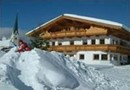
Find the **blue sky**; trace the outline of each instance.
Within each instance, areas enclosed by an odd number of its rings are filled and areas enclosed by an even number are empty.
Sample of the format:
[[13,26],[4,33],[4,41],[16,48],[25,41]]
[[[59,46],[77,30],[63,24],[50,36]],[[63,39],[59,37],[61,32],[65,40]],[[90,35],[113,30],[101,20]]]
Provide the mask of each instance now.
[[40,25],[48,21],[49,20],[54,18],[64,13],[78,14],[79,15],[93,17],[98,18],[115,21],[121,23],[125,24],[126,26],[130,27],[130,0],[0,0],[0,27],[13,27],[14,25],[15,18],[17,11],[19,15],[19,27],[20,29],[28,31],[31,30],[39,25]]

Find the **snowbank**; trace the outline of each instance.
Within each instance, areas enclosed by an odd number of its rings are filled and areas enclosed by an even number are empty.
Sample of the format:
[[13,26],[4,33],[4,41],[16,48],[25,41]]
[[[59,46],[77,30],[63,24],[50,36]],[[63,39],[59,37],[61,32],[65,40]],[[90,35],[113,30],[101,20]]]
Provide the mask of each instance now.
[[104,75],[98,71],[93,68],[88,66],[83,63],[73,60],[71,60],[63,55],[63,54],[55,52],[51,52],[43,51],[38,49],[34,49],[30,51],[21,53],[15,52],[15,47],[8,52],[9,53],[4,54],[4,56],[0,58],[0,89],[5,90],[124,90],[122,89],[127,90],[127,86],[121,85],[119,81],[114,81],[108,78]]
[[6,52],[0,51],[0,57],[4,55],[5,53]]

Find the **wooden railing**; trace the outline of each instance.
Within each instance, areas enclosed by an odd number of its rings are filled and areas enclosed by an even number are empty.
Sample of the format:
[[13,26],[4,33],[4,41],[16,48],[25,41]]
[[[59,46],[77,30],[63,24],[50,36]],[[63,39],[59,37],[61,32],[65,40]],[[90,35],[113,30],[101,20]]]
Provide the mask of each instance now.
[[62,38],[69,37],[81,37],[86,36],[99,35],[106,35],[107,34],[107,30],[96,30],[98,31],[94,30],[93,31],[91,30],[86,31],[88,30],[75,30],[73,31],[63,31],[57,32],[51,33],[53,32],[49,33],[45,33],[42,35],[40,35],[41,38],[48,39]]
[[51,51],[55,50],[54,51],[64,52],[79,51],[105,51],[110,52],[108,51],[113,52],[126,54],[129,54],[130,56],[130,46],[129,48],[127,47],[123,47],[119,45],[63,45],[65,46],[61,45],[63,46],[50,46],[48,49]]

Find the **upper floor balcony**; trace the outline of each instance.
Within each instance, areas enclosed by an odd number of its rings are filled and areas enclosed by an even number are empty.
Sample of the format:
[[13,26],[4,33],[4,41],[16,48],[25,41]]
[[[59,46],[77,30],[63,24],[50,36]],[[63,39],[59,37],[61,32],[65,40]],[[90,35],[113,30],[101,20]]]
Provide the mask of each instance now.
[[40,35],[41,38],[48,39],[64,38],[65,38],[68,37],[66,38],[77,37],[91,36],[96,35],[104,35],[108,34],[107,30],[105,29],[99,29],[95,28],[97,29],[93,28],[92,29],[86,30],[85,29],[75,30],[62,31],[54,32],[45,32],[41,34]]
[[130,56],[130,48],[121,46],[119,45],[64,45],[60,46],[50,46],[48,49],[51,51],[55,50],[54,51],[65,52],[69,52],[76,51],[74,52],[81,51],[102,51],[113,52],[125,54],[129,54]]

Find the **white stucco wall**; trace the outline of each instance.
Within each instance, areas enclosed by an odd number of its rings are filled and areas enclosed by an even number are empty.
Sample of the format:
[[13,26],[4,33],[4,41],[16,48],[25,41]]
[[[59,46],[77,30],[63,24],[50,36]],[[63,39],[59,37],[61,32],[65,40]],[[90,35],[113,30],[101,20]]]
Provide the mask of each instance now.
[[[63,44],[61,45],[70,45],[70,41],[74,41],[74,45],[83,45],[83,41],[87,41],[87,45],[92,45],[91,42],[92,44],[92,40],[93,38],[96,42],[95,43],[96,45],[100,44],[100,39],[104,39],[105,40],[105,44],[120,44],[120,41],[121,39],[117,37],[109,35],[110,36],[101,35],[103,36],[93,36],[89,37],[75,38],[77,37],[71,38],[66,38],[62,39],[52,40],[50,41],[50,45],[52,45],[52,42],[55,42],[55,46],[57,46],[59,42]],[[121,40],[127,43],[128,45],[129,46],[130,46],[130,42],[125,40]]]
[[103,35],[105,36],[97,36],[99,37],[93,36],[89,37],[75,38],[77,37],[71,38],[66,38],[62,39],[52,40],[50,41],[50,45],[52,45],[52,42],[55,42],[55,46],[57,46],[59,42],[60,43],[63,45],[70,45],[70,41],[74,41],[74,45],[83,45],[83,41],[86,41],[87,43],[87,45],[92,45],[92,39],[96,40],[95,41],[96,46],[97,45],[100,44],[100,39],[104,39],[105,40],[105,44],[109,44],[113,43],[113,39],[116,40],[118,39],[116,38],[111,36],[107,36]]
[[70,41],[62,41],[62,45],[70,45]]
[[[78,51],[76,55],[75,55],[78,60],[84,62],[88,64],[110,64],[110,61],[108,60],[101,60],[101,54],[109,54],[107,52],[99,51],[79,51],[79,53]],[[93,60],[93,55],[95,54],[99,54],[99,60]],[[79,59],[80,54],[84,54],[84,58],[85,56],[84,60]]]
[[55,41],[55,46],[57,46],[58,45],[58,41]]
[[97,45],[100,44],[100,39],[98,38],[96,38],[96,43]]
[[[74,55],[77,60],[84,62],[88,64],[104,64],[102,65],[106,64],[110,64],[113,63],[117,65],[119,65],[121,62],[126,63],[128,60],[128,55],[123,55],[119,53],[106,52],[100,51],[80,51],[78,52]],[[114,44],[112,43],[117,44],[115,43],[120,44],[120,38],[115,37],[110,35],[108,36],[103,35],[101,36],[96,36],[86,37],[78,38],[76,37],[72,38],[68,38],[53,40],[50,41],[50,45],[52,45],[52,42],[55,42],[55,46],[57,46],[59,42],[60,43],[62,44],[60,45],[70,45],[70,41],[74,41],[74,45],[83,45],[83,41],[87,41],[87,45],[92,45],[91,43],[92,39],[95,39],[96,43],[95,41],[95,45],[101,44],[100,43],[100,39],[104,39],[105,40],[105,44]],[[101,60],[101,55],[103,54],[107,54],[108,56],[108,60]],[[99,54],[99,60],[93,60],[93,55],[95,54]],[[85,55],[85,59],[84,60],[80,60],[79,57],[80,54],[84,54]],[[123,40],[124,41],[128,43],[129,45],[130,43],[130,42]],[[117,55],[117,60],[115,60],[115,58]],[[73,55],[73,50],[72,53]]]
[[83,40],[75,40],[74,43],[74,45],[83,45]]
[[[116,65],[120,65],[122,62],[123,64],[127,63],[128,59],[128,55],[124,55],[119,53],[105,52],[101,51],[81,51],[77,52],[74,56],[76,56],[73,58],[77,58],[76,59],[87,64],[97,64],[108,65],[112,64]],[[103,54],[107,54],[108,58],[108,60],[101,60],[101,55]],[[94,54],[99,54],[99,60],[94,60],[93,58]],[[84,54],[84,60],[80,59],[80,54]],[[116,56],[117,58],[118,59],[115,58]]]

